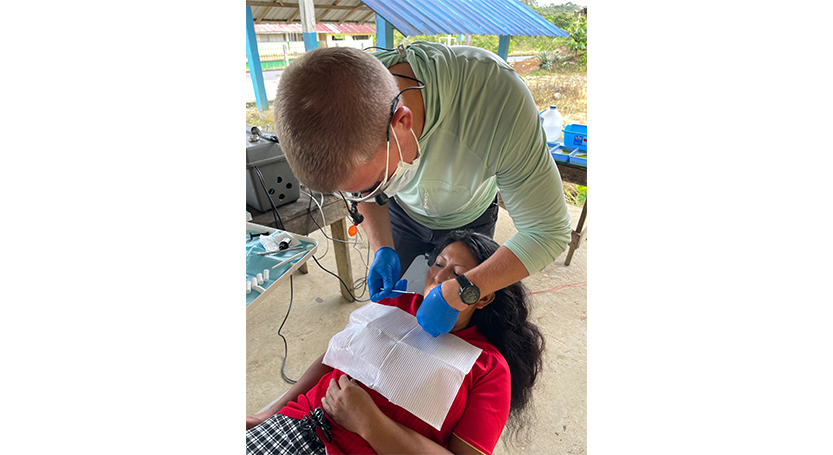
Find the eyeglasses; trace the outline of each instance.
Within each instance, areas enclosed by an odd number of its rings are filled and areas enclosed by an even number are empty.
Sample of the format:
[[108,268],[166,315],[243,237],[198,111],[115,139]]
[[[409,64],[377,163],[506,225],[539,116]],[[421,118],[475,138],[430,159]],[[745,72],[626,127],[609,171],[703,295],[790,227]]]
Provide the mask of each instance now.
[[[397,177],[402,171],[402,167],[397,167],[393,175],[389,179],[387,175],[388,169],[389,156],[386,156],[386,162],[385,179],[374,189],[368,192],[348,193],[346,199],[354,203],[363,202],[380,196]],[[393,115],[395,114],[399,102],[403,93],[408,90],[419,89],[424,89],[426,85],[417,79],[402,75],[397,74],[393,74],[393,76],[399,77],[415,81],[420,85],[417,86],[407,87],[400,91],[394,98],[391,104],[389,118],[386,129],[387,155],[389,155],[390,145],[390,129]]]

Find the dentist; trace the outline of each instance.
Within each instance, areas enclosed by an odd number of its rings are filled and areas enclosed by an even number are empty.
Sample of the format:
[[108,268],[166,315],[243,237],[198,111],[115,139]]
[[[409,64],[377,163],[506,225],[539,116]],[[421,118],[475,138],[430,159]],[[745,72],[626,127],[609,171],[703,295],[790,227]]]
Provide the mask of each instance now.
[[466,46],[449,47],[436,43],[416,42],[405,47],[373,53],[350,48],[324,48],[311,51],[291,64],[281,77],[274,109],[277,135],[294,175],[311,190],[342,193],[363,225],[375,254],[367,277],[372,301],[378,301],[407,286],[401,276],[416,256],[429,252],[451,230],[466,228],[493,238],[498,214],[498,190],[518,232],[504,243],[490,259],[431,290],[416,315],[421,326],[433,336],[450,331],[460,312],[488,294],[535,273],[554,261],[568,247],[571,229],[559,172],[548,150],[534,100],[522,79],[500,58],[487,50]]

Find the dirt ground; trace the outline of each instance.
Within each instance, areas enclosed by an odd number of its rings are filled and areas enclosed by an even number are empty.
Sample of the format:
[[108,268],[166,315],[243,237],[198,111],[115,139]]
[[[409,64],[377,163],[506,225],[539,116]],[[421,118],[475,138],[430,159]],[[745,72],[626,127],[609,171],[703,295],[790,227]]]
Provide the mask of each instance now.
[[549,72],[540,71],[539,65],[540,61],[537,57],[533,56],[523,60],[515,61],[509,63],[527,85],[539,111],[546,109],[552,105],[557,105],[559,111],[564,118],[565,124],[572,123],[576,124],[587,125],[587,73],[568,70],[572,65],[571,61],[567,56],[562,56],[559,65],[564,65],[561,70]]
[[510,62],[510,66],[512,66],[516,73],[522,77],[525,77],[533,73],[539,69],[539,61],[536,57],[531,57],[526,59],[518,61]]

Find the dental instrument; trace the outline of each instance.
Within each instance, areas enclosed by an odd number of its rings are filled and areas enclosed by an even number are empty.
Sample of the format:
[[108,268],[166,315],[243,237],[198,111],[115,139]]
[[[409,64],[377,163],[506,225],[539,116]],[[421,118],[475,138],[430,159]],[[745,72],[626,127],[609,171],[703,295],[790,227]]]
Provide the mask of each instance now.
[[300,246],[289,248],[283,250],[279,250],[267,252],[257,253],[253,255],[248,255],[249,257],[254,256],[261,256],[275,254],[282,253],[288,251],[298,250],[300,249],[304,249],[307,247],[302,245],[303,246]]
[[274,266],[271,268],[273,269],[277,268],[301,257],[307,253],[309,248],[306,248],[306,250],[297,254]]

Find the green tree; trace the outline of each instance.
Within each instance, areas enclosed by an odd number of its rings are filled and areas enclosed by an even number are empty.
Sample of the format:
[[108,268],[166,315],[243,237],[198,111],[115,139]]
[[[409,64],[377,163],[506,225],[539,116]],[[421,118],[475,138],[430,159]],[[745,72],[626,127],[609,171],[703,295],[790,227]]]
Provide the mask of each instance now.
[[570,33],[570,38],[567,44],[568,49],[573,50],[577,58],[580,53],[586,53],[587,47],[587,29],[586,16],[580,14],[567,31]]
[[575,19],[575,14],[570,12],[560,12],[554,15],[549,15],[545,17],[547,20],[563,30],[567,31]]

